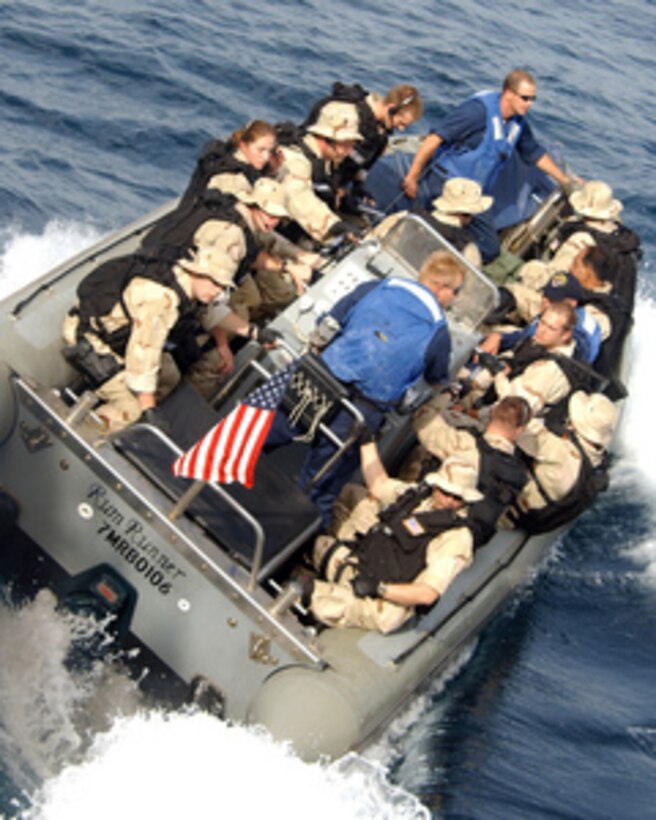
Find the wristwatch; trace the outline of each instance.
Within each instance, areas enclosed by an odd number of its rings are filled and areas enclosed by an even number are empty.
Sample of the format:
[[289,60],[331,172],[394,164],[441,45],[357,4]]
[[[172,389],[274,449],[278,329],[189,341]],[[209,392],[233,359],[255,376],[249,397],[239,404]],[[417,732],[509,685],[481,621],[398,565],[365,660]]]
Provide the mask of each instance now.
[[379,582],[377,588],[377,596],[382,599],[384,599],[386,595],[388,587],[388,584],[384,582]]

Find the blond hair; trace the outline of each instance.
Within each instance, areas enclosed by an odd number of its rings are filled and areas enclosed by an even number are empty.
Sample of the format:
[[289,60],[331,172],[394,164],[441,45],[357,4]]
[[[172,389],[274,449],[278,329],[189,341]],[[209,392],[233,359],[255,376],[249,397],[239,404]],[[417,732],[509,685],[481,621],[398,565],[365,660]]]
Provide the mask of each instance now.
[[465,266],[457,260],[446,250],[437,250],[430,254],[425,260],[420,269],[418,278],[420,282],[427,285],[434,284],[438,284],[450,287],[455,286],[464,279],[466,271]]

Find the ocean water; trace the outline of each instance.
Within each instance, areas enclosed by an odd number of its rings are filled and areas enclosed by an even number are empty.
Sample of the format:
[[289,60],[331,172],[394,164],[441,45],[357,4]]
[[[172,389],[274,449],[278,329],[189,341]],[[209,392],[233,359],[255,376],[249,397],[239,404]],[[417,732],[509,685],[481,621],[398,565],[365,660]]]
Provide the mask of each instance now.
[[226,134],[250,118],[298,119],[336,78],[383,90],[400,80],[416,82],[427,102],[422,129],[466,94],[495,85],[512,66],[528,67],[538,77],[538,100],[530,117],[540,138],[558,144],[579,176],[607,180],[625,204],[624,220],[641,234],[645,251],[631,357],[630,392],[611,489],[557,547],[531,586],[522,591],[441,680],[434,681],[374,747],[334,764],[307,766],[257,733],[221,724],[203,715],[159,713],[145,709],[133,684],[99,666],[73,677],[62,665],[68,645],[85,624],[53,615],[52,601],[44,594],[22,610],[0,605],[0,815],[52,818],[269,816],[274,817],[617,818],[646,818],[656,816],[656,710],[654,706],[656,615],[656,562],[652,352],[656,347],[655,227],[656,127],[651,94],[655,72],[656,5],[646,0],[610,0],[604,3],[502,0],[494,4],[392,0],[386,3],[304,0],[229,3],[225,0],[139,2],[86,0],[5,0],[0,7],[0,291],[1,295],[180,191],[206,138]]

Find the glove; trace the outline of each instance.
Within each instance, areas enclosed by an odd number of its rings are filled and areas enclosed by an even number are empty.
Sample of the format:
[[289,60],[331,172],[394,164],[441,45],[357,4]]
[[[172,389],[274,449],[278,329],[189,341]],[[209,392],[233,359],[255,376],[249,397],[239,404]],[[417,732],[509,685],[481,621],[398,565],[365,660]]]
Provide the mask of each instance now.
[[365,424],[362,428],[359,435],[358,440],[359,444],[362,445],[372,443],[375,441],[375,437],[370,428]]
[[344,237],[350,234],[358,239],[361,235],[360,227],[350,222],[342,220],[334,224],[326,234],[330,238]]
[[272,328],[267,327],[261,328],[254,324],[250,324],[248,335],[250,339],[262,345],[275,345],[278,340],[282,338],[282,334],[278,331]]
[[369,597],[374,598],[378,597],[378,583],[375,579],[360,573],[352,582],[352,586],[355,596],[359,598]]
[[163,417],[161,413],[157,411],[157,408],[153,407],[144,410],[138,420],[138,422],[148,424],[158,429],[168,437],[171,437],[172,433],[172,429],[170,424],[167,419]]
[[375,199],[373,195],[365,185],[362,181],[357,180],[351,185],[351,190],[352,194],[356,196],[359,200],[363,200],[371,202],[375,202]]
[[478,352],[477,355],[480,366],[488,370],[490,373],[495,374],[501,372],[505,369],[505,364],[492,354],[484,352]]

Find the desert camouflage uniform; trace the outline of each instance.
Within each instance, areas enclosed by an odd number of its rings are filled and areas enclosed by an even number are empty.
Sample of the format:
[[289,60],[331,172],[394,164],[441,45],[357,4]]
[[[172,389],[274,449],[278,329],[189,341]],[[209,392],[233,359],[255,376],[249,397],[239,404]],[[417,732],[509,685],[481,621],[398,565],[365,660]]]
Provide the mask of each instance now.
[[[311,601],[312,612],[321,622],[333,626],[375,629],[385,633],[398,629],[413,613],[414,609],[377,598],[357,598],[353,592],[350,583],[357,573],[356,569],[349,565],[350,550],[340,546],[335,550],[328,563],[325,574],[327,581],[316,581]],[[470,530],[464,526],[448,530],[432,539],[427,550],[425,568],[413,581],[428,585],[442,595],[455,576],[473,560],[473,541]],[[382,505],[393,503],[412,485],[389,477],[383,486],[380,501]],[[329,536],[321,536],[316,540],[313,558],[314,563],[318,567],[325,552],[335,540]],[[423,500],[415,510],[420,512],[432,509],[431,498]],[[332,582],[340,566],[346,562],[348,566],[341,572],[338,582]]]
[[[504,372],[492,376],[487,369],[476,375],[474,386],[461,403],[466,407],[471,407],[486,391],[493,382],[499,399],[509,396],[523,397],[529,403],[533,416],[540,416],[546,406],[554,405],[566,397],[571,391],[570,382],[557,362],[549,358],[534,361],[519,375],[511,379]],[[547,352],[571,358],[575,347],[574,340],[566,344],[555,348]]]
[[[564,498],[574,486],[580,473],[582,462],[581,453],[573,442],[548,430],[541,422],[534,421],[529,425],[529,429],[521,436],[518,443],[534,460],[533,468],[541,485],[549,497],[555,501]],[[547,503],[532,476],[514,503],[524,512],[545,507]],[[582,437],[577,438],[593,467],[599,466],[603,457],[603,451],[593,446]],[[503,518],[502,523],[508,527],[507,521]]]
[[[179,296],[174,290],[151,279],[135,277],[121,294],[133,323],[124,358],[119,357],[93,333],[86,333],[86,337],[98,353],[113,355],[124,368],[95,391],[103,403],[95,411],[105,420],[110,433],[122,429],[140,417],[142,410],[138,397],[138,393],[155,393],[158,400],[170,392],[181,377],[172,357],[163,350],[167,339],[179,316]],[[234,267],[225,274],[234,276],[239,260],[246,250],[242,231],[233,224],[218,220],[209,220],[198,229],[194,237],[197,248],[217,248],[223,251],[222,259],[228,259]],[[190,381],[194,382],[194,373],[198,374],[200,387],[207,382],[208,372],[215,372],[219,363],[219,351],[213,350],[191,368]],[[128,320],[119,301],[102,320],[106,330],[110,333],[127,325]],[[67,316],[64,325],[64,337],[67,344],[76,344],[77,316]],[[182,289],[191,298],[191,276],[176,264],[173,271]],[[203,319],[203,327],[208,330],[217,322],[217,315],[209,309]],[[224,306],[219,315],[225,316],[226,311]]]
[[[228,171],[213,175],[210,179],[207,185],[208,189],[218,189],[225,193],[237,196],[241,194],[252,192],[253,185],[245,174],[238,171]],[[234,153],[235,159],[248,164],[248,160],[241,150],[237,149]]]
[[[295,284],[289,272],[277,270],[255,269],[245,277],[231,296],[230,307],[236,314],[245,319],[257,318],[259,312],[264,308],[273,313],[289,304],[297,295]],[[236,208],[252,231],[261,250],[293,264],[301,251],[296,245],[275,232],[263,232],[257,230],[250,209],[245,205],[238,203]]]
[[[340,221],[340,217],[331,210],[326,203],[317,196],[313,189],[312,178],[312,165],[299,146],[281,146],[284,163],[279,172],[279,181],[284,185],[286,196],[286,206],[291,218],[301,226],[311,238],[319,242],[323,241],[331,227]],[[315,137],[309,134],[304,137],[305,144],[319,157],[320,155]],[[330,174],[332,164],[326,160],[326,173]]]
[[[581,250],[594,246],[597,243],[592,235],[584,230],[580,230],[573,234],[564,241],[558,248],[553,256],[548,263],[550,268],[553,272],[569,270],[571,265],[575,258]],[[590,227],[597,231],[606,234],[612,234],[617,228],[617,222],[609,220],[589,220]],[[577,221],[581,217],[574,217]]]

